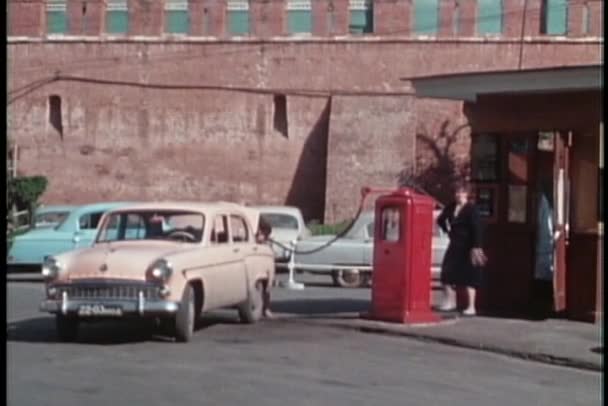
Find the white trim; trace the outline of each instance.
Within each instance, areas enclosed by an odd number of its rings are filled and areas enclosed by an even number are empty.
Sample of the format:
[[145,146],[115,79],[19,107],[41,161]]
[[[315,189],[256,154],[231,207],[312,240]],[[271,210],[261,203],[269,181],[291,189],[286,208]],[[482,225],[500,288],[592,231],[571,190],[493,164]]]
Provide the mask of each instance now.
[[349,7],[348,7],[350,11],[365,11],[371,8],[371,6],[372,0],[349,0]]
[[108,0],[107,3],[106,7],[106,11],[128,11],[128,7],[127,0]]
[[167,11],[187,11],[188,9],[188,1],[180,0],[166,0],[164,6],[164,10]]
[[288,0],[287,2],[286,9],[289,11],[310,11],[312,7],[311,2],[311,0]]
[[249,1],[247,0],[228,0],[227,3],[227,10],[230,11],[248,11],[249,9]]
[[62,11],[66,11],[67,9],[67,1],[65,0],[47,0],[46,7],[46,12]]

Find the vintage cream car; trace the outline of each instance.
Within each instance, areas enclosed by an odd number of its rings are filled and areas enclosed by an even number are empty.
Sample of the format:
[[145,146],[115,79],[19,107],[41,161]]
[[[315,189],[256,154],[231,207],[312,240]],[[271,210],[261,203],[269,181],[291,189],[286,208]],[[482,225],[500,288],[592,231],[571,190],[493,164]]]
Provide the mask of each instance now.
[[104,318],[125,318],[130,316],[156,318],[179,341],[188,341],[192,336],[196,320],[202,312],[225,307],[237,308],[242,322],[254,323],[262,316],[264,296],[272,284],[274,276],[274,255],[270,246],[256,243],[255,234],[259,219],[259,211],[236,204],[223,202],[205,204],[181,203],[146,203],[121,207],[105,214],[93,246],[46,258],[42,271],[46,281],[46,298],[41,304],[41,311],[55,314],[59,339],[66,341],[76,340],[80,321]]

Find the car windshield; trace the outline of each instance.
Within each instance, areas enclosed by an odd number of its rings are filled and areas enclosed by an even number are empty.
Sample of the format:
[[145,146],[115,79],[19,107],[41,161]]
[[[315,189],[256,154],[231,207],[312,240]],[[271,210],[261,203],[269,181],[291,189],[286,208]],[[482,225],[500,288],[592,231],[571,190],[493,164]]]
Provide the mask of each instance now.
[[264,213],[260,215],[263,220],[270,224],[272,228],[292,229],[297,230],[298,228],[298,220],[293,216],[285,214],[273,213]]
[[187,242],[201,242],[204,228],[204,216],[200,213],[184,211],[166,210],[141,210],[139,211],[123,211],[112,213],[105,219],[96,242],[107,242],[137,240],[165,240]]
[[33,225],[35,228],[47,226],[56,225],[64,221],[67,216],[69,215],[69,211],[59,211],[55,212],[48,212],[37,214],[34,219]]

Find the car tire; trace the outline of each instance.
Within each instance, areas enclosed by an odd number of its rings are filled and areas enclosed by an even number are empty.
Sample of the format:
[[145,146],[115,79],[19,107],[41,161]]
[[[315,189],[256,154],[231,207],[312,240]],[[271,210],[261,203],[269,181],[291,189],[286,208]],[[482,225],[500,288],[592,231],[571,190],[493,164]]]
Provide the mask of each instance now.
[[355,270],[343,270],[339,269],[332,272],[332,279],[335,286],[345,288],[355,288],[363,286],[365,283],[365,278],[362,272]]
[[252,324],[258,321],[262,318],[264,309],[264,299],[265,289],[263,281],[257,281],[253,290],[249,292],[248,299],[238,307],[239,318],[244,323]]
[[65,315],[58,314],[56,317],[56,324],[57,334],[60,341],[65,342],[71,342],[76,341],[78,335],[79,321],[77,317],[63,316]]
[[182,300],[178,311],[175,317],[174,336],[178,342],[187,342],[191,340],[194,330],[196,320],[195,299],[195,295],[192,286],[188,284],[185,288],[182,296]]

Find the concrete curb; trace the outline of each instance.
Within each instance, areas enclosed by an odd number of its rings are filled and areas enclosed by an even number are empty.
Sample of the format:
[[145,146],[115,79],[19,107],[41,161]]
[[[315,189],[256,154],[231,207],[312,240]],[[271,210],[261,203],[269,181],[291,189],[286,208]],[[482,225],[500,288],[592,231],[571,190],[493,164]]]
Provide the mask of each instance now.
[[[566,367],[595,372],[603,372],[603,368],[602,364],[573,358],[556,356],[551,354],[535,352],[530,352],[475,342],[460,339],[448,338],[426,333],[424,333],[422,325],[420,331],[406,331],[387,328],[376,324],[372,325],[361,325],[361,319],[351,319],[351,322],[341,320],[339,321],[328,319],[296,318],[287,318],[286,320],[297,320],[306,324],[321,325],[359,332],[405,337],[419,341],[436,343],[456,347],[469,349],[502,355],[514,358],[546,364],[556,366]],[[359,323],[352,323],[352,320],[357,320]]]

